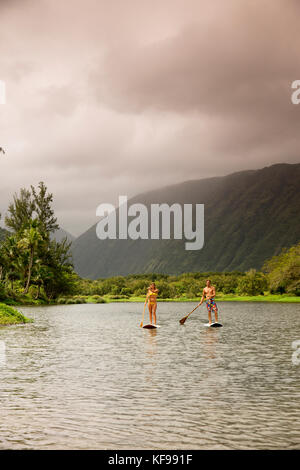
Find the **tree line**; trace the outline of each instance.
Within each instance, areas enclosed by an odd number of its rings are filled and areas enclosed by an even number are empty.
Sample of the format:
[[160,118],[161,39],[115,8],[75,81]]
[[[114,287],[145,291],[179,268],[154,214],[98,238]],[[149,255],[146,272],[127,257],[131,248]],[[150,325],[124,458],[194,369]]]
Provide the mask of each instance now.
[[155,273],[145,274],[133,274],[125,277],[117,276],[106,279],[90,280],[77,278],[75,282],[77,295],[106,296],[117,299],[145,296],[149,284],[154,280],[159,290],[160,299],[188,297],[192,298],[201,296],[205,281],[209,278],[219,294],[230,295],[253,296],[269,294],[286,294],[300,297],[300,244],[284,250],[280,254],[265,262],[261,272],[252,269],[247,272],[225,272],[185,273],[178,275],[159,274]]

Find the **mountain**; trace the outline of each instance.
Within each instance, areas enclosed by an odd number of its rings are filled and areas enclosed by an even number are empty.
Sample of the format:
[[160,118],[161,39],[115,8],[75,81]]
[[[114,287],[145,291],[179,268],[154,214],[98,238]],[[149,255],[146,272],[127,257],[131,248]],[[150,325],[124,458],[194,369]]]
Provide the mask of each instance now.
[[202,250],[194,251],[186,251],[184,247],[185,240],[99,240],[96,235],[96,224],[73,242],[73,256],[75,269],[79,275],[92,279],[134,273],[145,273],[154,272],[175,274],[184,272],[247,270],[251,268],[259,269],[266,259],[280,252],[283,247],[288,247],[298,242],[300,238],[300,164],[278,164],[258,170],[244,171],[222,177],[194,180],[152,191],[134,197],[128,201],[128,205],[139,202],[148,206],[152,203],[180,203],[205,204],[205,242]]
[[56,240],[57,242],[61,242],[66,236],[69,242],[73,242],[75,239],[75,237],[71,234],[65,230],[61,228],[60,228],[57,230],[52,234],[51,233],[51,238]]

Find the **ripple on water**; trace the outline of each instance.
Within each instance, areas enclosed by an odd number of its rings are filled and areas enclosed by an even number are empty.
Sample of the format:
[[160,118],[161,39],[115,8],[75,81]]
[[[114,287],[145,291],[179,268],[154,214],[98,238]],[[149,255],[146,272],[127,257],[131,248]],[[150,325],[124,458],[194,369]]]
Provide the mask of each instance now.
[[160,330],[143,330],[138,327],[141,318],[142,304],[119,304],[79,305],[21,309],[29,316],[33,316],[36,322],[20,327],[0,329],[0,339],[6,342],[6,365],[1,367],[0,448],[48,448],[115,449],[120,448],[227,449],[300,448],[299,411],[299,368],[291,363],[292,341],[300,338],[299,327],[295,328],[299,315],[299,306],[285,304],[225,303],[220,305],[224,329],[209,329],[204,327],[205,311],[192,315],[183,327],[177,322],[192,306],[186,303],[161,303],[158,307]]

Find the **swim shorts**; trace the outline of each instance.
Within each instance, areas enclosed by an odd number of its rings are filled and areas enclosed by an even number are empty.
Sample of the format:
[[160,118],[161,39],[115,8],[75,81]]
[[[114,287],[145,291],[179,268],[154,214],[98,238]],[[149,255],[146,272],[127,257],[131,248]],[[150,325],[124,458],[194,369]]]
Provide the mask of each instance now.
[[209,312],[213,311],[217,311],[217,305],[214,299],[210,299],[205,301],[206,303],[207,308]]

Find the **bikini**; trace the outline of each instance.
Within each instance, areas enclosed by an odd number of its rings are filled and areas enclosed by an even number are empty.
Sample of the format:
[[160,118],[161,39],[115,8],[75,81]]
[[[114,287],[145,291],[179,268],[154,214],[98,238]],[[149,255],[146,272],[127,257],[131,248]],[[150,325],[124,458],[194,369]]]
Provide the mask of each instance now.
[[[154,301],[150,301],[150,298],[149,300],[149,305],[155,305],[156,304],[156,300]],[[151,296],[155,296],[155,298],[158,294],[151,291],[151,293],[149,297]]]

